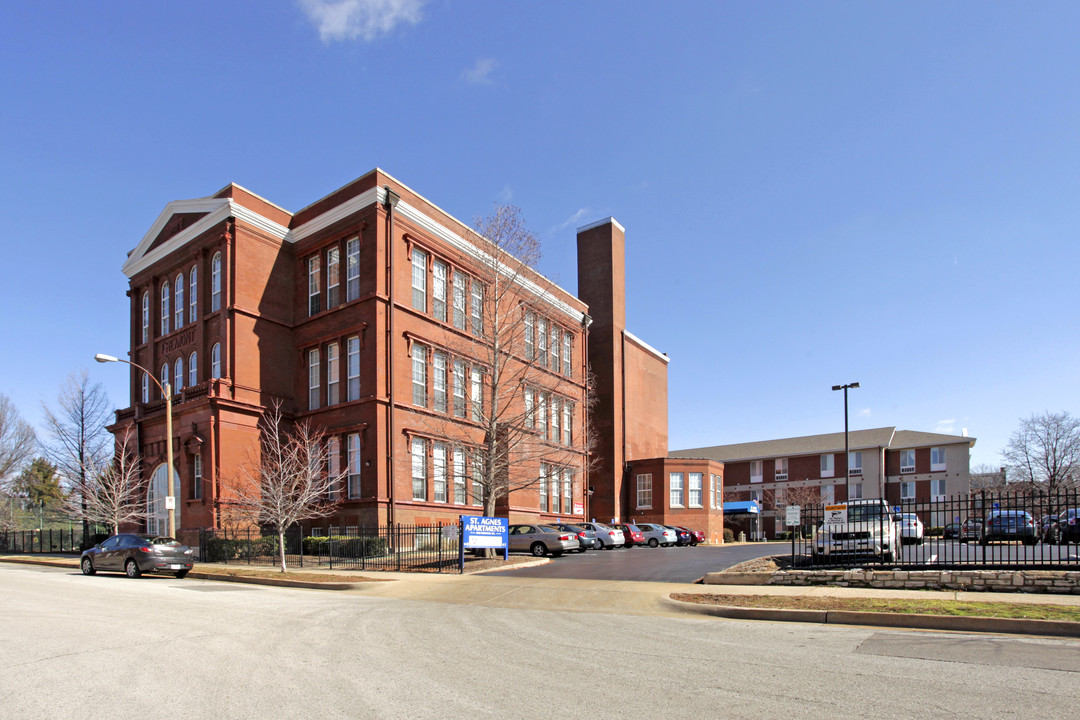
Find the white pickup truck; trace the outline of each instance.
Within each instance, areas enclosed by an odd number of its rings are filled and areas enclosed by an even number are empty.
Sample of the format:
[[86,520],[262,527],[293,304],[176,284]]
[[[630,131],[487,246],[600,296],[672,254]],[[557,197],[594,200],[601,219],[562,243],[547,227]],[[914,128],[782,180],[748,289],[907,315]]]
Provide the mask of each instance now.
[[900,531],[893,512],[884,499],[853,500],[843,504],[826,506],[824,522],[814,535],[812,551],[815,561],[833,555],[860,556],[873,556],[887,563],[896,561],[900,541]]

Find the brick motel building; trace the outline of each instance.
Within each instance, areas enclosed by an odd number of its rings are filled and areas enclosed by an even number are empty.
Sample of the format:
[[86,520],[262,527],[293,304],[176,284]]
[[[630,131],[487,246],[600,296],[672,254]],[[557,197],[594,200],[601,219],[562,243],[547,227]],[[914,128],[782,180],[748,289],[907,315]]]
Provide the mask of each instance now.
[[[170,202],[122,265],[129,285],[131,330],[129,359],[172,385],[176,534],[189,543],[201,529],[218,529],[228,522],[230,487],[258,452],[260,418],[277,402],[288,421],[307,421],[328,435],[329,473],[345,473],[334,514],[306,528],[453,523],[461,514],[481,514],[483,501],[472,479],[476,462],[474,448],[485,441],[474,409],[491,401],[484,382],[487,370],[478,347],[491,301],[485,281],[485,242],[459,221],[378,168],[294,214],[233,183],[208,198]],[[512,290],[523,321],[522,345],[511,348],[514,368],[529,371],[515,398],[537,451],[510,465],[516,478],[536,481],[500,500],[496,513],[516,522],[568,519],[663,521],[702,529],[713,543],[723,538],[723,464],[710,458],[667,458],[667,357],[626,331],[624,228],[610,218],[577,230],[579,298],[527,268],[516,275]],[[144,372],[130,368],[131,406],[117,411],[113,434],[133,433],[149,482],[147,530],[162,533],[166,516],[166,401]],[[587,403],[586,384],[592,371],[596,403]],[[587,457],[586,428],[593,428],[593,450]]]

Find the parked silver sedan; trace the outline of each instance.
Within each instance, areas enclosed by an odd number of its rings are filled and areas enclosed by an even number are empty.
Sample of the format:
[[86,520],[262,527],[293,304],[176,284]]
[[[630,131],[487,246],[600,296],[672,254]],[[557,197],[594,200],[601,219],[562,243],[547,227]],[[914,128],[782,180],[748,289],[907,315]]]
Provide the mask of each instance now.
[[594,531],[596,535],[597,546],[608,551],[616,547],[624,546],[625,540],[624,534],[622,530],[614,528],[602,523],[592,522],[581,522],[576,524],[584,528]]
[[521,524],[509,526],[509,550],[529,552],[536,557],[541,557],[549,553],[554,557],[560,556],[567,551],[577,550],[579,546],[578,538],[575,534],[542,524]]
[[678,537],[675,531],[658,524],[638,522],[637,525],[645,537],[645,541],[649,546],[654,548],[658,546],[669,547],[677,543]]
[[80,567],[83,574],[93,576],[98,570],[123,572],[129,577],[136,578],[145,572],[173,572],[177,578],[184,578],[193,567],[193,550],[173,538],[136,534],[118,534],[83,552],[80,559]]

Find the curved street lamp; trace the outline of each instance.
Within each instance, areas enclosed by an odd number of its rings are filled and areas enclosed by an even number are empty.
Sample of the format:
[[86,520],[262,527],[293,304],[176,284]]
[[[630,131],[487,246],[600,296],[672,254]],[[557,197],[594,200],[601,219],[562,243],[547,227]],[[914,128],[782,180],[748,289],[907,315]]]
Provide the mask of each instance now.
[[169,537],[176,537],[175,530],[175,506],[173,468],[172,400],[171,386],[166,378],[164,386],[150,371],[135,363],[112,356],[98,353],[93,358],[100,363],[116,362],[125,363],[142,371],[158,386],[166,400],[167,467],[167,490],[166,505],[168,520],[168,529],[167,533]]

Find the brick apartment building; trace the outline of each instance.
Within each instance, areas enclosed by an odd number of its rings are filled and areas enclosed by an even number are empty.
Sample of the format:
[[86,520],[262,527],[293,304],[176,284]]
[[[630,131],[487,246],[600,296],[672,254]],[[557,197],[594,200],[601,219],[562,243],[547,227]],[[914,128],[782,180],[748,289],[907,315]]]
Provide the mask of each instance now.
[[[969,458],[975,439],[970,437],[902,430],[887,427],[849,432],[849,457],[844,456],[844,432],[674,451],[671,458],[701,458],[722,464],[725,482],[724,499],[729,502],[755,501],[761,509],[760,523],[756,528],[748,521],[738,525],[749,537],[755,530],[770,538],[785,530],[782,508],[787,504],[841,503],[848,499],[848,469],[850,465],[851,499],[884,497],[892,506],[903,506],[904,502],[937,500],[969,494],[970,489]],[[945,518],[923,518],[928,526],[945,524]]]
[[[291,213],[233,183],[208,198],[170,202],[123,264],[131,306],[130,360],[172,384],[176,526],[182,539],[203,528],[221,528],[231,484],[258,450],[258,424],[266,409],[278,401],[287,419],[307,420],[328,434],[331,472],[347,471],[336,513],[325,522],[337,526],[453,522],[461,514],[480,514],[482,501],[472,481],[475,459],[470,448],[484,440],[470,408],[487,402],[483,357],[476,347],[490,302],[484,282],[484,243],[466,226],[378,168],[299,211]],[[512,464],[513,471],[538,482],[503,499],[496,512],[517,521],[568,517],[624,520],[630,500],[629,462],[665,454],[667,445],[667,358],[625,330],[624,229],[611,218],[578,230],[579,298],[530,270],[521,273],[514,288],[528,338],[515,352],[516,363],[532,370],[517,399],[529,429],[546,449]],[[166,474],[165,400],[143,372],[131,368],[131,406],[117,411],[114,435],[133,430],[150,483],[148,529],[164,529]],[[590,409],[586,391],[590,368],[596,381],[596,406]],[[585,451],[588,427],[597,428],[592,464]]]

